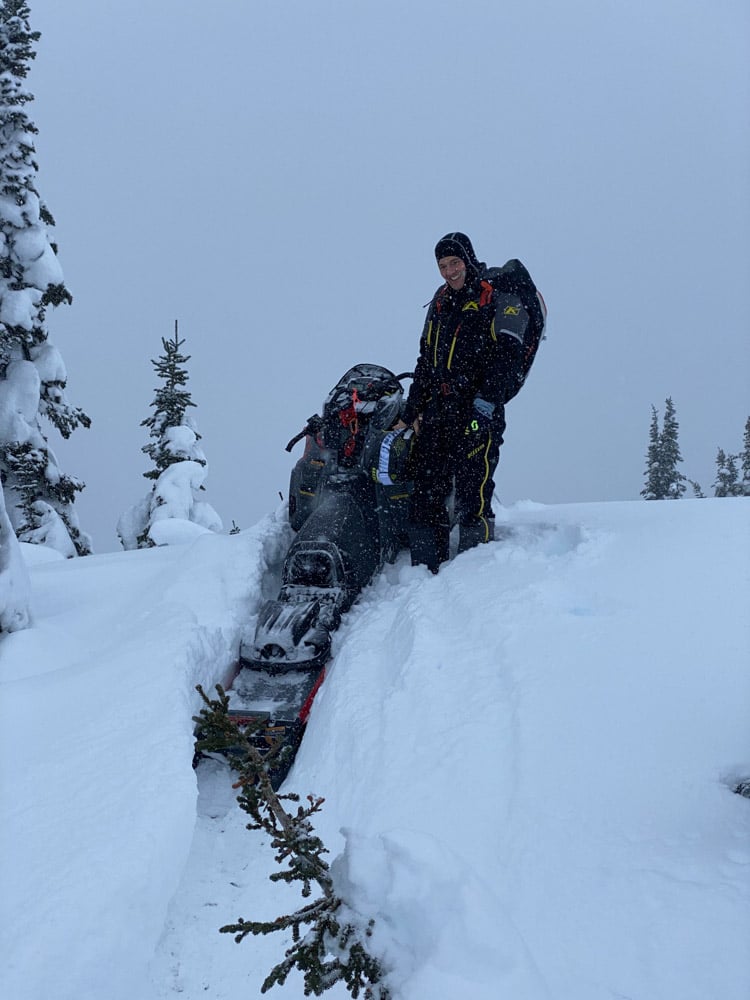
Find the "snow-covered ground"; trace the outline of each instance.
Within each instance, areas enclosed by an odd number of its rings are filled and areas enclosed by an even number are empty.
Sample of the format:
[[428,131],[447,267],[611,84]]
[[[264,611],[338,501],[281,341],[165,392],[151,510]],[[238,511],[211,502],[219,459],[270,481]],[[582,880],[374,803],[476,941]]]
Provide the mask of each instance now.
[[[712,500],[543,507],[527,503],[498,513],[506,538],[458,557],[434,578],[402,557],[376,580],[345,619],[287,789],[326,796],[316,827],[346,872],[354,905],[377,921],[374,943],[391,966],[395,1000],[747,1000],[750,988],[750,801],[731,790],[750,770],[750,500]],[[277,569],[289,535],[282,511],[237,536],[204,535],[184,544],[73,560],[40,561],[43,550],[29,547],[33,628],[0,639],[2,997],[11,1000],[149,1000],[253,997],[284,948],[273,936],[237,944],[216,929],[239,918],[273,917],[299,902],[292,890],[268,882],[273,860],[262,835],[246,831],[223,767],[209,760],[192,771],[192,715],[198,708],[194,685],[222,680],[231,668],[240,636],[266,594],[260,580]],[[278,995],[302,998],[301,978],[294,972]]]

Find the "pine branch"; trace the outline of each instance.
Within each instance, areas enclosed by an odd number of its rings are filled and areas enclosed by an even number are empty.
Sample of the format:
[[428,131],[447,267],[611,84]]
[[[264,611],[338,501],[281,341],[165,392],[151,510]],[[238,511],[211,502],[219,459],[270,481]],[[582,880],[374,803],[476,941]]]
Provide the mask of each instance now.
[[[241,730],[229,715],[229,699],[221,686],[216,687],[218,698],[210,699],[199,685],[198,691],[205,705],[196,719],[199,735],[195,748],[202,752],[218,751],[227,753],[230,764],[238,772],[239,806],[252,818],[247,829],[262,830],[270,836],[276,863],[283,867],[270,875],[271,882],[299,883],[302,899],[308,899],[316,892],[314,899],[294,912],[266,921],[237,920],[220,928],[220,932],[232,934],[238,944],[249,935],[264,935],[279,931],[291,931],[293,944],[286,950],[284,959],[273,968],[264,981],[260,992],[265,993],[274,985],[283,985],[295,967],[303,974],[305,995],[319,995],[342,981],[355,999],[362,993],[364,1000],[390,1000],[390,991],[383,981],[385,972],[379,959],[369,952],[368,943],[374,924],[373,919],[362,929],[360,919],[336,891],[328,863],[323,856],[329,852],[314,830],[311,818],[321,810],[324,799],[309,795],[305,805],[299,804],[299,796],[292,794],[279,795],[271,785],[269,760],[252,743],[258,729]],[[291,814],[283,802],[297,802],[296,812]]]

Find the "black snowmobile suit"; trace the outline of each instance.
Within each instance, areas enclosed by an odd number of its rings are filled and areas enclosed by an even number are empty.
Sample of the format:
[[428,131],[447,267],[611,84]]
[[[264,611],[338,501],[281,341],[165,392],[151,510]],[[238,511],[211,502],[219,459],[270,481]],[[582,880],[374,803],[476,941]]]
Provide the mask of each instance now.
[[471,412],[474,398],[478,397],[495,406],[493,424],[500,429],[504,428],[504,404],[514,393],[520,377],[524,337],[529,318],[518,296],[495,290],[489,282],[480,277],[469,281],[456,293],[446,283],[437,290],[430,304],[421,338],[419,356],[403,419],[410,424],[418,414],[433,408],[446,409],[464,416]]
[[[408,423],[421,413],[422,424],[414,455],[414,488],[410,512],[410,537],[413,561],[426,564],[433,572],[448,558],[449,525],[446,501],[455,482],[455,512],[460,532],[459,551],[493,537],[495,527],[490,504],[494,487],[493,477],[505,425],[504,403],[513,396],[521,379],[524,335],[530,317],[515,294],[499,291],[480,276],[472,278],[457,293],[446,284],[437,291],[430,304],[424,326],[414,378],[403,419]],[[491,418],[478,413],[474,403],[477,398],[495,407]]]

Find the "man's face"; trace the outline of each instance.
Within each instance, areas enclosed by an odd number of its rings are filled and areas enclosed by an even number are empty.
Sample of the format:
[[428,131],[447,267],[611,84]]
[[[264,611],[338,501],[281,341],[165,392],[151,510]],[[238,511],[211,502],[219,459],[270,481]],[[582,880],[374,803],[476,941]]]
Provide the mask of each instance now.
[[463,260],[456,256],[447,256],[439,259],[438,264],[440,274],[453,290],[460,290],[464,285],[466,278],[466,266]]

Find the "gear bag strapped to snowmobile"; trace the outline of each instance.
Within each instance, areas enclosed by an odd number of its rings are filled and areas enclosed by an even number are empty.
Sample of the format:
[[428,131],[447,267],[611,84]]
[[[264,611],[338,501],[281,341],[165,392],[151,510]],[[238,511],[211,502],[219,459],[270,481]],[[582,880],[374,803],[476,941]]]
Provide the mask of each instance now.
[[511,259],[504,266],[487,268],[481,276],[482,283],[488,282],[496,292],[517,296],[528,315],[529,319],[523,338],[523,351],[518,383],[506,398],[506,402],[513,398],[523,386],[534,361],[540,342],[544,339],[547,311],[543,297],[536,287],[528,271],[519,259]]
[[305,439],[305,452],[292,471],[289,495],[289,515],[292,528],[297,532],[320,503],[323,485],[334,475],[367,465],[362,452],[369,433],[380,437],[399,420],[403,399],[402,378],[411,377],[410,372],[396,375],[379,365],[359,364],[347,371],[325,399],[321,416],[316,414],[309,418],[306,427],[286,445],[289,452],[299,440]]

